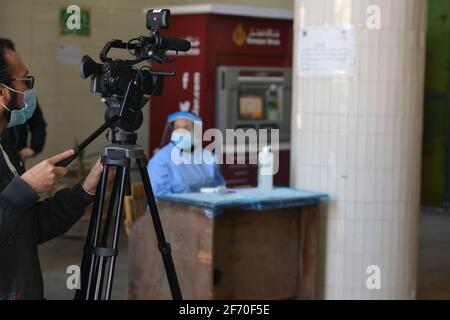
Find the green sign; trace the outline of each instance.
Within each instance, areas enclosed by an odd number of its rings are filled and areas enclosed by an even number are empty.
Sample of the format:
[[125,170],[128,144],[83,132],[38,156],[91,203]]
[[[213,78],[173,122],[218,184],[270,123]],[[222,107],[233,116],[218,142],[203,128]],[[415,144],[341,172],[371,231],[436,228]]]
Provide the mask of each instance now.
[[90,36],[90,12],[87,10],[82,10],[78,8],[72,8],[73,6],[68,7],[70,8],[64,8],[60,10],[60,30],[61,35]]

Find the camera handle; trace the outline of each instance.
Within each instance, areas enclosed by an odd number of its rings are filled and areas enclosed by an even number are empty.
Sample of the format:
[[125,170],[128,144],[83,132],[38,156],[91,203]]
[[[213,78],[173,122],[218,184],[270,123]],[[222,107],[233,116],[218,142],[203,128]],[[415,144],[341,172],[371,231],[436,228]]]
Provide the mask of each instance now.
[[90,135],[81,143],[73,148],[72,148],[75,152],[75,154],[57,163],[56,164],[57,167],[65,167],[69,165],[72,161],[76,159],[83,149],[85,148],[109,127],[113,122],[119,118],[119,116],[116,116],[106,121],[97,129]]

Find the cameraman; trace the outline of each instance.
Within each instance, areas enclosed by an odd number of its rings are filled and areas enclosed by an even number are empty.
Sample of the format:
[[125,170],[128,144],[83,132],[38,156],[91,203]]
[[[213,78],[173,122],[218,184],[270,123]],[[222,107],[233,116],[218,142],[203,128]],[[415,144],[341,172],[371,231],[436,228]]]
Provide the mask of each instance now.
[[[38,194],[47,192],[57,183],[59,178],[67,174],[67,169],[54,166],[60,161],[74,154],[73,150],[66,151],[42,162],[26,171],[21,163],[19,155],[16,150],[8,147],[4,141],[0,141],[0,286],[0,299],[43,299],[43,282],[38,255],[37,245],[64,233],[82,216],[86,207],[91,203],[102,172],[102,165],[98,161],[87,177],[71,189],[64,189],[56,193],[54,197],[38,202]],[[13,47],[0,46],[0,134],[8,127],[13,127],[24,123],[31,117],[36,106],[36,97],[33,88],[34,78],[30,76],[20,57]]]
[[[24,161],[39,154],[43,149],[46,137],[46,123],[39,105],[39,101],[37,101],[36,109],[30,119],[24,124],[8,128],[2,132],[1,139],[5,141],[11,147],[17,149],[22,160]],[[0,47],[7,49],[14,50],[14,44],[10,39],[0,38]],[[31,134],[30,145],[28,145],[28,131]]]

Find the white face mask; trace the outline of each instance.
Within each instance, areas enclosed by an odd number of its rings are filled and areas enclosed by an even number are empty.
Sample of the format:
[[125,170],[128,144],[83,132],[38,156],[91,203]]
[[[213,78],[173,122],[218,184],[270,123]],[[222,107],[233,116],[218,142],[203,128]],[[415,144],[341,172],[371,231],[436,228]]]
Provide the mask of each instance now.
[[24,94],[24,105],[22,108],[13,110],[9,108],[2,103],[2,106],[11,113],[9,121],[7,127],[13,127],[19,125],[25,124],[29,120],[33,114],[36,108],[37,101],[36,97],[36,93],[34,89],[28,90],[24,92],[20,92],[3,84],[2,85],[10,90],[19,94]]
[[193,146],[195,141],[193,133],[187,130],[183,129],[178,129],[173,131],[171,136],[171,140],[175,145],[175,146],[181,150],[188,151],[190,151]]

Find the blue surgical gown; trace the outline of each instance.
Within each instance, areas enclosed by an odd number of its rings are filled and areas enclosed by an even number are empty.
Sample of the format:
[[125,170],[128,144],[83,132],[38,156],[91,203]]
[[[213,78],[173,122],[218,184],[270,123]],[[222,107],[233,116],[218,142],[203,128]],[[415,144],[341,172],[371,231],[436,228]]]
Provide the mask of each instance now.
[[183,163],[178,163],[182,161],[173,161],[172,153],[183,154],[178,159],[185,157],[193,157],[194,153],[186,152],[182,153],[171,142],[157,152],[150,161],[147,167],[151,182],[153,191],[156,198],[171,193],[199,192],[201,187],[216,187],[221,185],[225,185],[225,180],[220,173],[218,166],[212,153],[203,149],[202,152],[201,163],[197,163],[191,158]]

